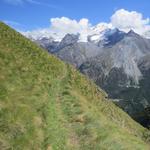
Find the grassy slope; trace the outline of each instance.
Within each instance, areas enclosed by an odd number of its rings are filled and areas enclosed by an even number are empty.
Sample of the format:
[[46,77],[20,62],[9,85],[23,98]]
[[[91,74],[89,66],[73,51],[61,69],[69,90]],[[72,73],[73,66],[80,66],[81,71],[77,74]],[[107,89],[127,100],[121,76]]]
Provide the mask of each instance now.
[[70,66],[65,64],[39,47],[2,23],[0,23],[0,146],[2,150],[8,149],[21,150],[38,150],[42,149],[51,150],[118,150],[148,150],[150,145],[148,139],[149,138],[148,131],[136,123],[126,114],[104,97],[106,97],[105,93]]

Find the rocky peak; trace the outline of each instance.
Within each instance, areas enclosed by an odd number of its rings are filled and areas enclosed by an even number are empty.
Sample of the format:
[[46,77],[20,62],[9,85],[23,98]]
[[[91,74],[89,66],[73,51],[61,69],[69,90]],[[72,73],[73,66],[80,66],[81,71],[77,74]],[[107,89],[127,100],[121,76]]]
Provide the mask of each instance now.
[[79,39],[79,34],[66,34],[64,38],[62,40],[59,45],[59,48],[62,48],[69,45],[76,43]]
[[126,35],[128,36],[139,37],[140,37],[140,35],[134,32],[135,31],[131,29]]
[[126,33],[119,30],[120,29],[114,28],[116,29],[112,29],[106,30],[106,32],[104,34],[104,38],[101,42],[100,40],[98,44],[100,46],[101,45],[106,46],[110,46],[114,45],[120,41],[124,38]]

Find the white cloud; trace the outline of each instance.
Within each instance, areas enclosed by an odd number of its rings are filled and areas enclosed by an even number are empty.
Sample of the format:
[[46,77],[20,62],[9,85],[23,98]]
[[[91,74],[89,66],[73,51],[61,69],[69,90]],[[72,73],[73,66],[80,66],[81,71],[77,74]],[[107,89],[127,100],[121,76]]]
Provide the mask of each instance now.
[[46,38],[53,37],[56,41],[60,41],[67,33],[74,34],[80,34],[80,38],[79,36],[80,41],[84,42],[88,41],[87,40],[88,35],[98,34],[102,32],[103,30],[107,28],[111,28],[111,24],[104,23],[100,23],[95,26],[93,26],[90,24],[88,19],[84,18],[80,19],[79,21],[70,19],[66,17],[62,17],[60,18],[51,18],[50,20],[51,26],[48,28],[35,30],[26,32],[21,32],[24,34],[28,37],[35,39],[38,39],[44,37],[48,37]]
[[86,41],[89,33],[92,32],[91,25],[88,20],[89,19],[82,18],[82,19],[78,21],[70,19],[66,17],[63,17],[59,18],[54,18],[50,19],[51,26],[48,28],[35,30],[30,32],[30,31],[22,33],[24,34],[35,39],[37,38],[46,37],[50,37],[52,36],[55,40],[59,41],[68,33],[72,34],[76,34],[80,33],[80,40],[82,41]]
[[148,18],[144,19],[142,14],[135,11],[128,11],[123,9],[119,9],[121,10],[117,10],[112,16],[111,19],[111,23],[113,27],[119,28],[119,29],[124,31],[127,32],[132,29],[133,30],[139,34],[143,35],[146,31],[150,29],[150,19]]
[[106,29],[111,28],[117,28],[123,31],[127,32],[132,29],[133,30],[137,33],[146,37],[150,37],[150,19],[148,18],[144,19],[141,13],[134,11],[129,12],[129,11],[123,9],[119,9],[121,10],[118,10],[112,15],[110,19],[110,23],[101,22],[94,26],[90,23],[88,19],[84,18],[78,21],[77,20],[66,18],[68,17],[54,18],[50,19],[50,22],[51,24],[49,28],[40,29],[32,31],[24,32],[23,34],[27,35],[29,38],[29,36],[35,39],[37,38],[46,37],[50,37],[52,36],[55,40],[59,41],[68,33],[70,33],[75,34],[80,33],[80,41],[86,42],[85,41],[87,40],[87,36],[90,35],[95,35],[95,38],[101,36],[99,36],[101,32],[102,32]]
[[64,37],[65,34],[70,33],[75,34],[80,33],[81,35],[80,37],[82,41],[83,41],[87,40],[85,39],[90,31],[91,30],[90,28],[91,24],[90,26],[88,19],[86,19],[84,18],[78,21],[69,19],[70,18],[63,17],[61,18],[53,18],[49,21],[51,21],[51,25],[50,30],[56,33],[59,33],[61,37]]

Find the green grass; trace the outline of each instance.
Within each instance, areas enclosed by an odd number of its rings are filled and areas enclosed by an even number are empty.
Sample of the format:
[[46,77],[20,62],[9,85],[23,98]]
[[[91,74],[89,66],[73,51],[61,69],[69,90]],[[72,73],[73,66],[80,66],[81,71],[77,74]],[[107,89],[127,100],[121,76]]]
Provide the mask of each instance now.
[[127,114],[117,107],[108,99],[104,91],[103,91],[73,68],[51,55],[21,35],[4,24],[0,22],[0,149],[5,150],[150,150],[150,132],[132,120]]

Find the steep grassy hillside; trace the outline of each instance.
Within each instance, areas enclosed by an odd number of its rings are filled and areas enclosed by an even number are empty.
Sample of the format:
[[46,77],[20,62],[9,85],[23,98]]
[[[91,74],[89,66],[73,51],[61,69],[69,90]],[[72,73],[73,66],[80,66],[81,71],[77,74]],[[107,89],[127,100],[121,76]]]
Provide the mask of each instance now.
[[0,22],[0,149],[3,150],[150,150],[149,139],[150,137],[148,131],[132,120],[127,114],[122,111],[106,98],[107,97],[105,93],[73,68],[70,66],[65,64],[39,47],[4,24]]

